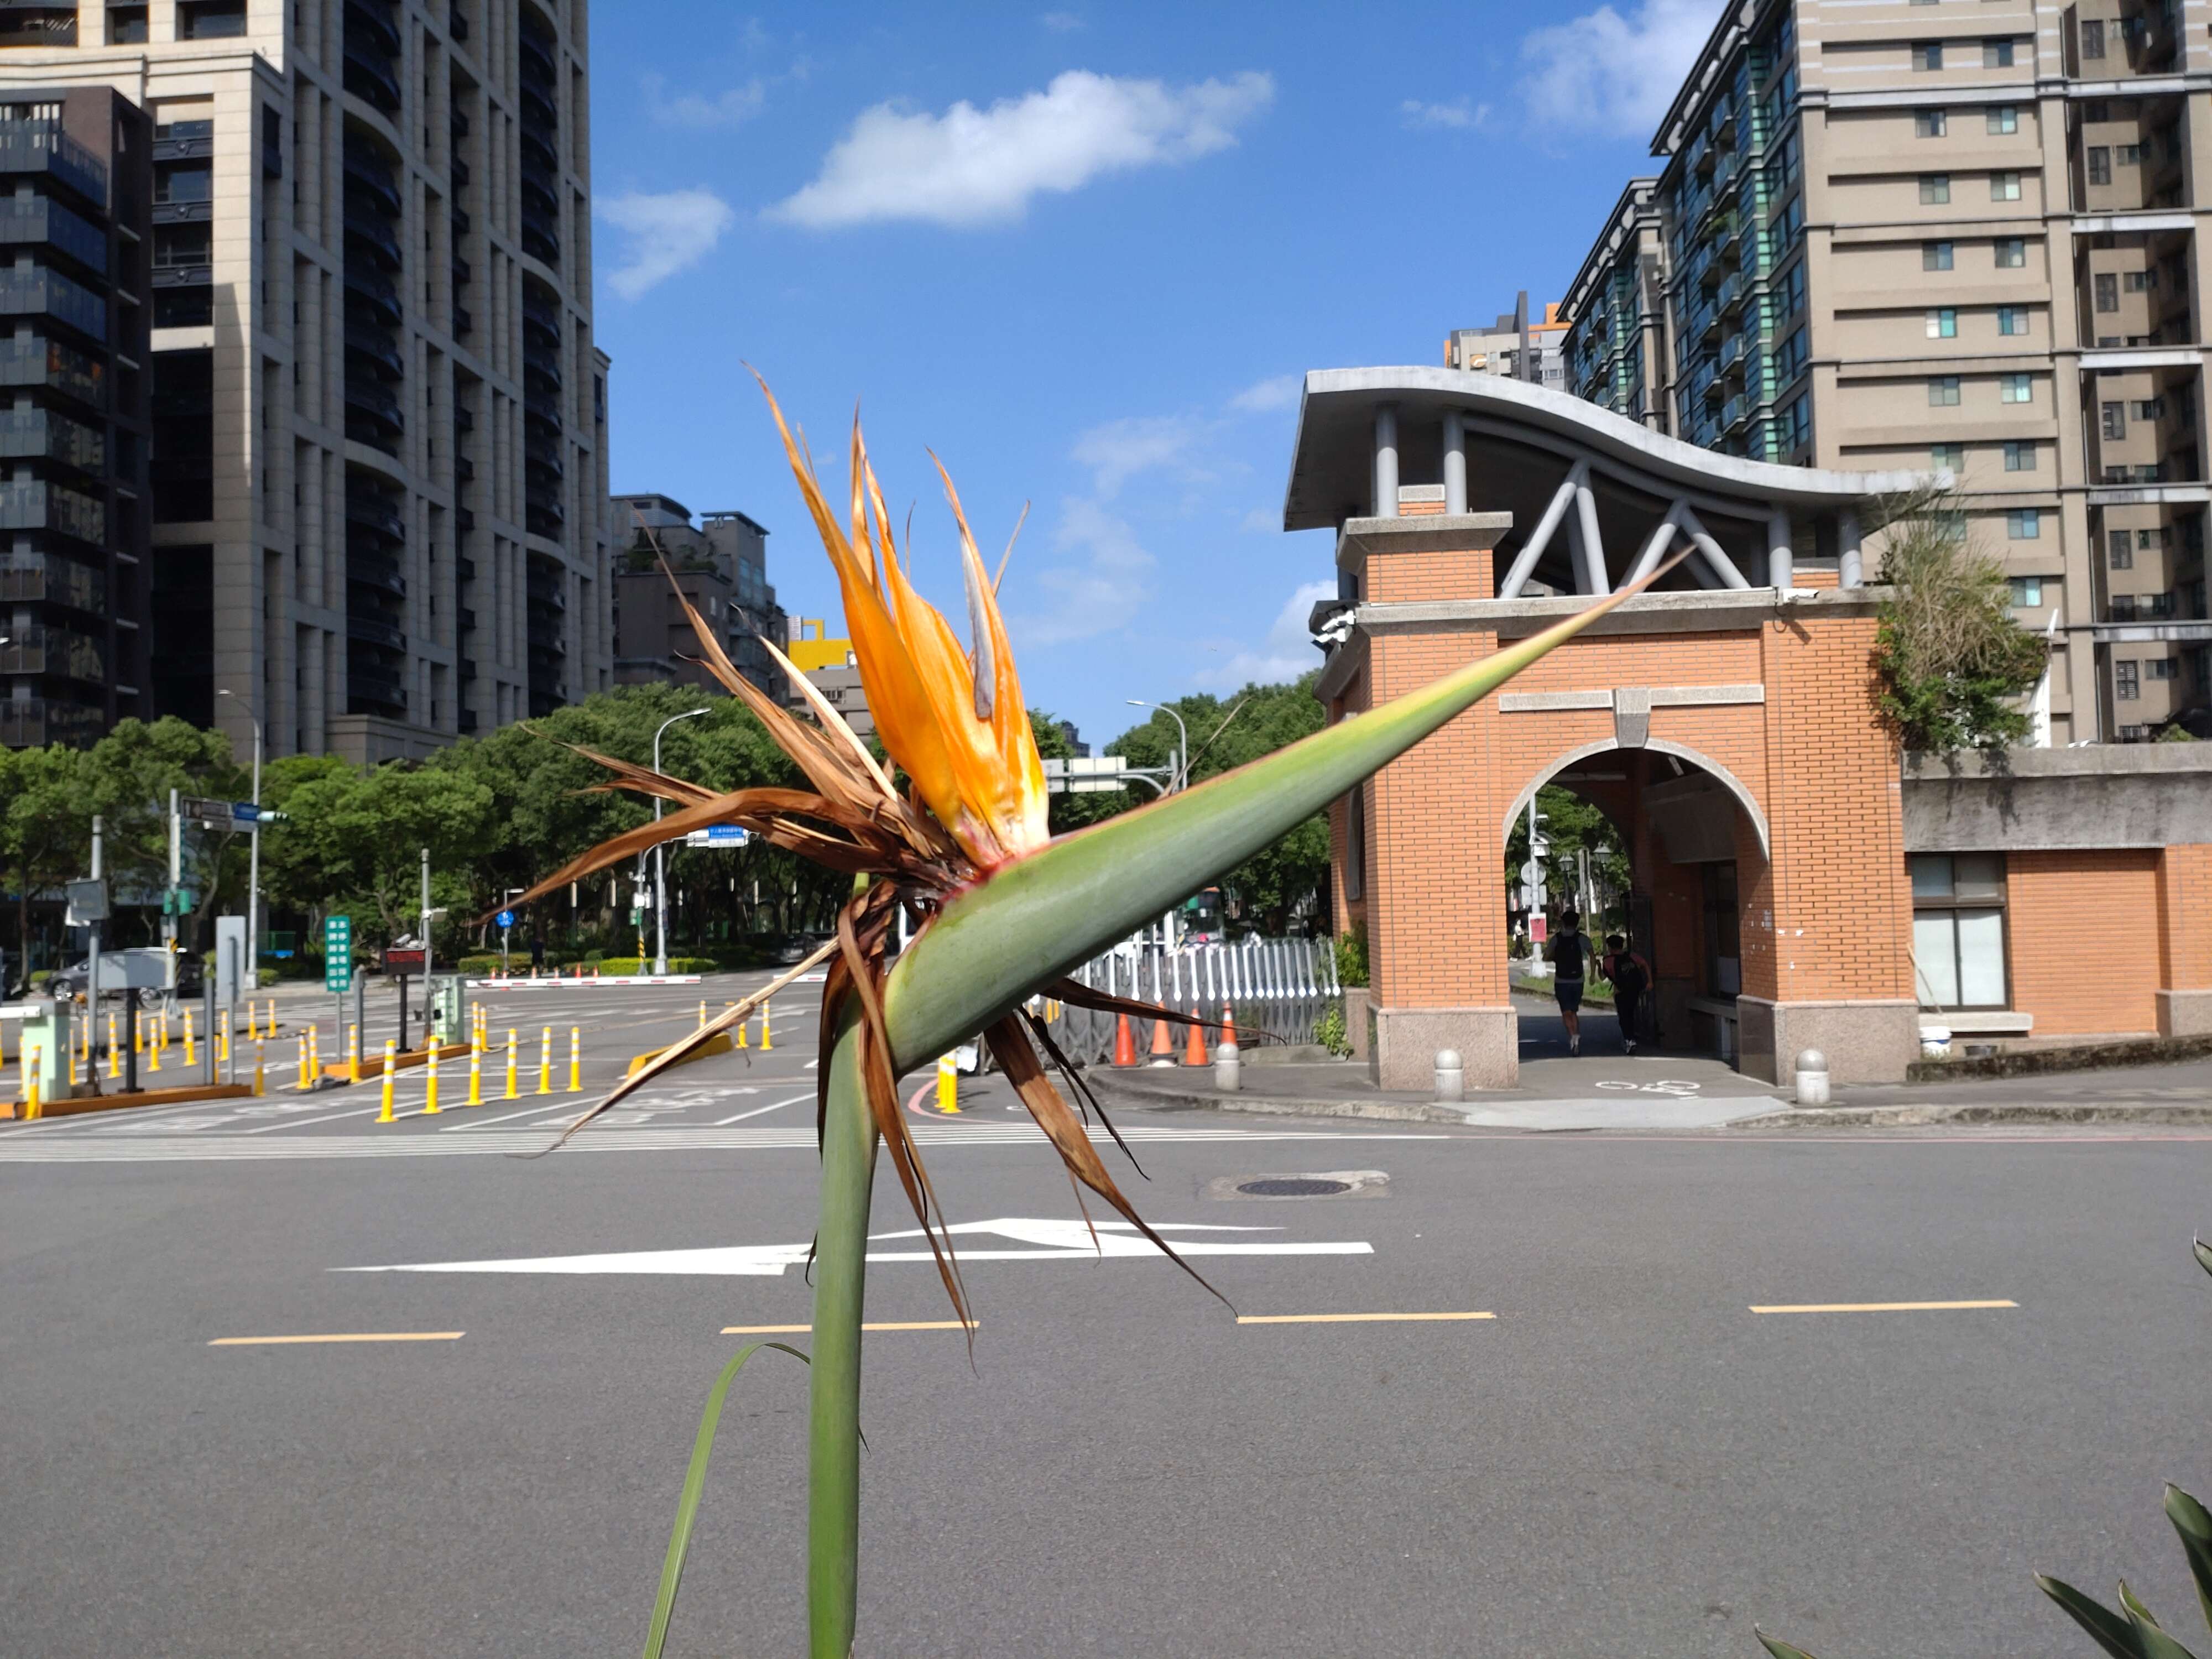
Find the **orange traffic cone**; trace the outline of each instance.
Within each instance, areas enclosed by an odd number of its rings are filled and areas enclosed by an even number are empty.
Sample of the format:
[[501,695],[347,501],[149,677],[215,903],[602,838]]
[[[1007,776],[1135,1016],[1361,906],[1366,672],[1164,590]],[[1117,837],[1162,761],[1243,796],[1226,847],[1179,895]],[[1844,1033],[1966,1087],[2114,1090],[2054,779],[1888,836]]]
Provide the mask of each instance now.
[[1133,1035],[1127,1014],[1122,1013],[1118,1018],[1112,1063],[1115,1067],[1133,1067],[1137,1063]]
[[1148,1064],[1155,1066],[1171,1066],[1175,1063],[1172,1043],[1165,1019],[1155,1019]]
[[1219,1040],[1224,1043],[1237,1044],[1238,1041],[1233,1018],[1233,1009],[1225,1001],[1222,1006],[1222,1034]]
[[1200,1024],[1194,1023],[1188,1026],[1183,1062],[1186,1066],[1202,1067],[1209,1064],[1202,1030]]

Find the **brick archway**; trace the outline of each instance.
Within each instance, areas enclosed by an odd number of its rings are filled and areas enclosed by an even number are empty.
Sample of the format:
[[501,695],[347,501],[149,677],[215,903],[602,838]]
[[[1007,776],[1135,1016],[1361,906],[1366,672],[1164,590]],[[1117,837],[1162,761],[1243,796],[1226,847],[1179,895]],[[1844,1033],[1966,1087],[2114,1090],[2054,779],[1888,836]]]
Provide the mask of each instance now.
[[[1761,857],[1771,858],[1771,840],[1766,818],[1755,797],[1743,781],[1721,763],[1692,748],[1671,741],[1647,737],[1639,746],[1643,750],[1670,756],[1713,777],[1728,790],[1757,835]],[[1537,792],[1580,762],[1608,752],[1628,752],[1617,738],[1610,738],[1583,744],[1564,753],[1525,784],[1501,823],[1501,835],[1508,838]]]

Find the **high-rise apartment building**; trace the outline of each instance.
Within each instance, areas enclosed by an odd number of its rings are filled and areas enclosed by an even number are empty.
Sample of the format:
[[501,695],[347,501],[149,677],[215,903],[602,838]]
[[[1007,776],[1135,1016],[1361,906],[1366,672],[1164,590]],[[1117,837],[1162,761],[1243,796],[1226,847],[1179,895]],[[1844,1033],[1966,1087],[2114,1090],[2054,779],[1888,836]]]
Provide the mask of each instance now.
[[624,549],[616,561],[615,679],[617,684],[681,683],[718,692],[722,687],[697,659],[700,647],[678,594],[698,610],[742,676],[780,702],[788,688],[763,641],[783,646],[787,624],[765,568],[768,530],[743,513],[729,510],[704,513],[696,526],[690,509],[664,495],[616,495],[611,502],[617,534]]
[[33,100],[46,86],[105,82],[151,116],[152,708],[231,728],[242,753],[258,715],[271,753],[333,751],[362,761],[414,754],[605,688],[612,679],[605,358],[592,343],[585,0],[85,0],[80,4],[8,8],[15,32],[0,35],[0,98]]
[[1739,0],[1728,5],[1654,139],[1659,175],[1631,184],[1569,295],[1569,389],[1689,441],[1729,453],[1827,468],[1948,471],[1961,488],[1971,534],[2007,566],[2021,622],[2054,632],[2051,741],[2139,739],[2212,702],[2212,625],[2206,605],[2205,348],[2212,167],[2212,39],[2186,25],[2184,4],[2104,0],[2039,7],[2022,0]]
[[[150,125],[142,111],[105,87],[53,87],[28,98],[0,94],[0,239],[6,263],[0,271],[0,746],[94,740],[118,718],[146,714],[149,702],[148,356]],[[32,26],[21,10],[0,22]]]
[[1567,327],[1558,304],[1546,304],[1541,321],[1531,319],[1527,292],[1518,294],[1514,313],[1499,314],[1491,329],[1454,329],[1447,337],[1444,356],[1445,367],[1528,380],[1559,390],[1565,387],[1562,347]]

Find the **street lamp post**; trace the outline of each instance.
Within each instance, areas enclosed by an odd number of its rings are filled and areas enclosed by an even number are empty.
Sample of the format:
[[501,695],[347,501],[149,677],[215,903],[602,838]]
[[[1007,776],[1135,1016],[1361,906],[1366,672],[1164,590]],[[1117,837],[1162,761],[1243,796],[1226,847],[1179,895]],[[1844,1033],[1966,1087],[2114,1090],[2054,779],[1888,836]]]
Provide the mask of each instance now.
[[1168,714],[1177,726],[1181,742],[1176,763],[1171,768],[1167,793],[1175,793],[1188,786],[1188,768],[1189,761],[1189,749],[1187,729],[1180,714],[1173,708],[1134,699],[1125,700],[1129,706],[1152,708],[1158,712]]
[[[250,830],[249,881],[246,974],[249,988],[258,986],[258,890],[259,822],[259,796],[264,746],[263,726],[249,704],[242,703],[254,732],[252,797],[257,817]],[[217,697],[233,697],[234,694],[229,689],[218,689]]]
[[[656,929],[656,949],[653,971],[656,975],[665,975],[667,969],[665,929],[666,918],[664,847],[657,841],[654,847],[654,899]],[[654,734],[653,766],[657,774],[660,769],[660,746],[662,734],[672,725],[710,712],[703,707],[671,718],[662,723]],[[663,802],[657,795],[653,804],[653,818],[657,823],[662,817]]]

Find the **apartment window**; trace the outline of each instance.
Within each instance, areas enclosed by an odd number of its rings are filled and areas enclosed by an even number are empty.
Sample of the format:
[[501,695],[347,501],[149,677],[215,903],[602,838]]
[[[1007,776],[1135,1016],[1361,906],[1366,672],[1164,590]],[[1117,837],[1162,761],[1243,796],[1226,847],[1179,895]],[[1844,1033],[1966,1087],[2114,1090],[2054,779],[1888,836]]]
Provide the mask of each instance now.
[[2116,273],[2096,273],[2094,278],[2094,307],[2098,313],[2116,313],[2118,308],[2118,280]]
[[2021,238],[1998,239],[1995,245],[1995,264],[2001,269],[2014,269],[2025,267],[2025,240]]
[[1781,280],[1778,290],[1780,297],[1779,317],[1785,319],[1802,308],[1805,301],[1805,266],[1801,263],[1793,266]]
[[2179,661],[2172,658],[2160,658],[2143,660],[2144,678],[2154,681],[2171,681],[2178,679]]
[[2130,400],[2130,412],[2135,418],[2142,420],[2156,420],[2164,415],[2162,398],[2154,398],[2147,399]]
[[1993,40],[1984,40],[1982,47],[1984,68],[2010,68],[2014,64],[2014,41],[2009,38]]
[[2116,570],[2131,569],[2133,566],[2133,544],[2130,532],[2125,528],[2108,532],[2108,568]]
[[1947,110],[1940,108],[1922,108],[1916,112],[1915,125],[1916,136],[1923,138],[1941,138],[1947,135]]
[[1940,70],[1943,66],[1943,47],[1941,42],[1915,43],[1911,50],[1912,68],[1917,71]]
[[2006,890],[2003,856],[1996,854],[1912,854],[1909,860],[1914,910],[1914,955],[1917,992],[1923,1006],[1932,1008],[2004,1007],[2008,1000],[2006,969]]
[[2106,56],[2104,21],[2097,19],[2081,19],[2080,22],[2080,55],[2085,59],[2101,59]]
[[1954,244],[1948,241],[1923,242],[1922,248],[1923,270],[1951,270],[1954,267]]
[[2125,404],[2120,401],[2107,401],[2101,404],[2101,434],[2106,441],[2116,441],[2124,439],[2126,431]]
[[2089,146],[2086,151],[2086,159],[2087,182],[2093,185],[2106,185],[2112,182],[2110,148],[2106,146]]
[[1991,135],[2012,135],[2018,131],[2018,108],[2014,106],[1991,106],[1985,112],[1985,131]]
[[194,203],[211,201],[211,169],[207,164],[197,165],[165,166],[156,171],[155,181],[155,200],[162,203]]
[[1932,339],[1957,337],[1957,313],[1954,308],[1930,309],[1926,314],[1926,337]]
[[1919,200],[1922,204],[1948,204],[1950,199],[1950,186],[1948,174],[1921,174],[1918,182]]
[[1993,173],[1990,176],[1990,198],[1994,201],[2017,201],[2021,199],[2021,175],[2018,171]]
[[2001,336],[2024,336],[2028,333],[2028,315],[2025,307],[1999,307],[1996,313],[1998,331]]
[[2041,577],[2013,577],[2008,581],[2011,604],[2014,608],[2039,609],[2044,603]]
[[1791,453],[1810,442],[1812,433],[1808,396],[1800,395],[1779,416],[1781,446],[1783,453]]
[[2133,293],[2147,291],[2155,287],[2155,272],[2149,270],[2134,270],[2122,273],[2124,291]]
[[2140,696],[2140,671],[2138,662],[2131,660],[2116,660],[2114,664],[2115,695],[2118,701],[2137,701]]
[[1930,406],[1955,406],[1960,404],[1960,380],[1958,375],[1930,377],[1928,382],[1928,400]]
[[2016,508],[2008,510],[2006,516],[2008,538],[2013,540],[2040,539],[2040,510],[2036,508]]
[[2114,160],[2116,164],[2124,166],[2140,166],[2142,147],[2138,143],[2124,143],[2114,146]]
[[1933,470],[1951,471],[1954,476],[1963,472],[1965,465],[1965,447],[1960,444],[1937,444],[1930,448],[1930,465]]
[[2002,446],[2004,470],[2008,471],[2033,471],[2036,466],[2036,445],[2031,441],[2006,441]]

